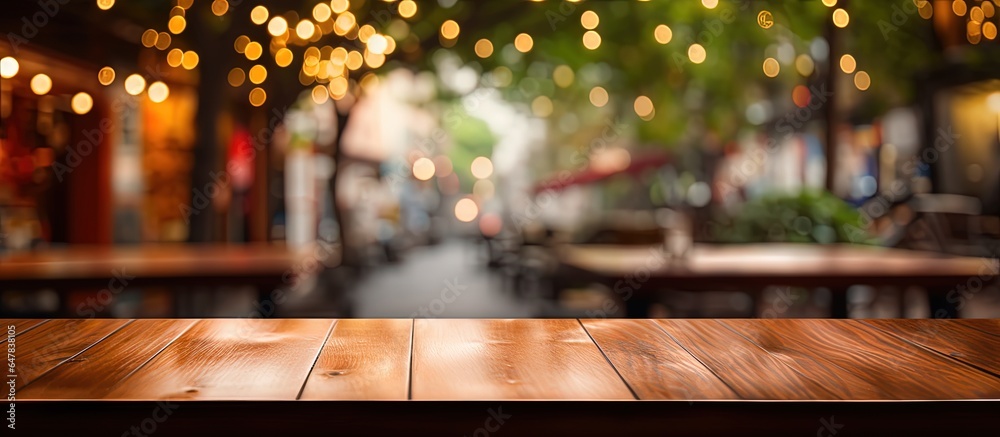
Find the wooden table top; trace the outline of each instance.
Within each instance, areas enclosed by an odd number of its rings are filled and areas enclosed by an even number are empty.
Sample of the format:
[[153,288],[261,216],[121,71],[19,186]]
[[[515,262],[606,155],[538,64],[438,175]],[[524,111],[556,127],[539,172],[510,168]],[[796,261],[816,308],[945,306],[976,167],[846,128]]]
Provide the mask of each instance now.
[[620,278],[628,276],[647,275],[653,278],[691,281],[696,280],[737,283],[744,281],[786,281],[782,285],[814,284],[823,286],[841,280],[861,281],[871,284],[904,280],[955,286],[955,281],[976,277],[995,277],[1000,267],[996,259],[955,256],[937,253],[859,245],[774,244],[713,245],[698,244],[693,247],[687,260],[670,262],[658,246],[573,245],[561,246],[558,251],[561,262],[573,268],[603,276]]
[[519,319],[511,320],[423,319],[212,319],[140,320],[106,319],[58,320],[8,319],[0,322],[15,329],[17,399],[23,401],[83,400],[284,401],[309,400],[565,400],[808,401],[1000,400],[1000,320],[794,320],[790,319],[736,320]]
[[54,249],[45,249],[0,257],[0,282],[8,286],[40,283],[51,284],[61,282],[77,285],[82,282],[105,281],[119,275],[150,281],[216,279],[242,282],[249,278],[278,277],[294,269],[297,263],[310,260],[316,261],[315,247],[293,252],[283,245],[259,244],[235,245],[211,244],[178,244],[172,245],[110,246],[76,246]]

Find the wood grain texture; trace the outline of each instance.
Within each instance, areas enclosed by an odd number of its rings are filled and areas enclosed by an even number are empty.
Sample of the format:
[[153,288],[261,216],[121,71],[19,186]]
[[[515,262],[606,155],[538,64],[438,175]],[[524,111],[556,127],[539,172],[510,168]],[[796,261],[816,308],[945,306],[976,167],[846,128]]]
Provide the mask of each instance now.
[[680,399],[684,400],[705,399],[739,399],[738,395],[698,360],[682,348],[651,320],[636,320],[615,319],[611,320],[581,320],[583,325],[606,356],[640,399]]
[[772,331],[789,341],[799,343],[800,350],[811,349],[818,351],[830,362],[875,385],[895,399],[922,400],[957,399],[1000,399],[1000,379],[910,343],[854,320],[832,320],[824,319],[804,320],[773,319],[740,322],[726,321],[737,330],[751,329]]
[[971,327],[982,323],[965,320],[926,320],[910,319],[908,320],[866,320],[865,323],[902,339],[922,346],[937,352],[944,356],[966,363],[1000,377],[1000,337]]
[[224,399],[259,400],[294,400],[299,393],[333,324],[333,320],[315,319],[203,319],[183,334],[150,362],[126,379],[108,394],[105,398],[124,399],[177,399],[200,400]]
[[72,359],[62,364],[26,386],[22,387],[19,392],[20,397],[32,399],[98,399],[103,397],[113,389],[117,384],[150,360],[197,321],[189,320],[136,320]]
[[347,400],[361,399],[402,400],[408,399],[411,348],[412,320],[408,319],[365,320],[346,319],[337,321],[310,375],[301,395],[301,399]]
[[417,319],[414,326],[412,382],[412,399],[421,399],[634,399],[633,395],[584,330],[577,320],[447,320]]
[[[6,332],[10,330],[9,326],[13,326],[15,336],[18,336],[27,332],[48,321],[44,319],[0,319],[0,326]],[[6,342],[8,339],[8,335],[3,335],[0,339],[0,343]]]
[[756,345],[713,320],[656,320],[663,330],[703,363],[744,399],[825,400],[843,399],[821,381],[798,372]]
[[996,336],[1000,337],[1000,319],[962,319],[961,323],[963,328],[969,328],[974,329]]
[[130,320],[114,319],[74,319],[72,320],[52,320],[16,337],[17,354],[17,387],[24,387],[34,380],[75,356],[131,322]]

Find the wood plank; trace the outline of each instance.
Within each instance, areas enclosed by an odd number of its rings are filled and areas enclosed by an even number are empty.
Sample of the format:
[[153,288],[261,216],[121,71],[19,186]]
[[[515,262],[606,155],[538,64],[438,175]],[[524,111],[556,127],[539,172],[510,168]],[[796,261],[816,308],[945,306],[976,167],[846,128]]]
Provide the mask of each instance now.
[[698,360],[682,348],[651,320],[608,319],[580,320],[585,328],[606,356],[640,399],[681,399],[685,400],[728,399],[739,399],[738,395]]
[[902,339],[922,346],[954,359],[991,373],[995,376],[1000,376],[1000,359],[997,354],[1000,349],[1000,337],[971,327],[980,323],[971,323],[967,320],[945,320],[909,319],[907,320],[866,320],[865,323]]
[[351,400],[375,399],[384,400],[404,400],[408,398],[411,349],[412,319],[390,319],[376,320],[346,319],[337,321],[303,389],[300,399]]
[[730,387],[744,399],[796,400],[834,400],[844,398],[828,388],[826,384],[810,376],[798,372],[754,344],[713,320],[656,320],[663,330],[722,379]]
[[19,390],[18,397],[24,399],[100,399],[114,388],[116,384],[141,367],[194,324],[197,320],[137,320],[114,333],[104,340]]
[[[0,326],[2,326],[4,330],[9,332],[12,325],[15,335],[15,337],[25,333],[48,321],[45,319],[0,319]],[[0,344],[8,340],[8,335],[4,335],[0,340]]]
[[965,326],[971,328],[996,336],[1000,337],[1000,319],[961,319],[961,323]]
[[70,320],[52,320],[16,337],[17,357],[16,383],[18,387],[24,387],[42,375],[74,357],[129,323],[131,320],[115,319],[74,319]]
[[177,399],[200,400],[226,399],[253,400],[294,400],[302,387],[333,324],[333,320],[319,319],[203,319],[183,334],[152,360],[108,393],[105,399]]
[[412,399],[462,400],[515,399],[634,399],[633,395],[578,322],[572,319],[552,320],[445,320],[419,319],[415,321],[413,343]]
[[861,400],[879,400],[908,399],[897,391],[884,389],[884,382],[864,375],[857,375],[851,368],[844,369],[828,359],[831,353],[840,353],[840,346],[836,344],[823,344],[812,347],[803,347],[797,332],[775,327],[768,318],[762,320],[723,320],[717,321],[750,341],[792,369],[817,381],[823,381],[828,388],[844,399]]
[[[1000,379],[892,336],[857,321],[820,319],[806,320],[774,319],[754,321],[753,328],[760,330],[772,330],[789,341],[799,343],[799,350],[811,349],[824,355],[828,361],[876,385],[896,399],[923,400],[948,399],[1000,399]],[[727,321],[742,330],[752,324]]]

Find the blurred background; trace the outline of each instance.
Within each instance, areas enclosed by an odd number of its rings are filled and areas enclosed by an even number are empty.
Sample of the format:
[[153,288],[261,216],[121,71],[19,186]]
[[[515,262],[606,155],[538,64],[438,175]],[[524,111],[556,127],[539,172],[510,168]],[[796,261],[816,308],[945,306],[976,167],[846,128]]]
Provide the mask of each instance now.
[[[708,0],[660,1],[286,0],[23,0],[3,4],[0,43],[0,305],[6,317],[618,317],[827,317],[841,305],[850,317],[931,317],[936,307],[932,287],[920,280],[836,287],[730,282],[693,287],[643,279],[712,248],[746,247],[731,264],[774,263],[766,255],[812,248],[899,249],[872,254],[910,266],[909,256],[932,260],[962,256],[981,269],[982,281],[951,281],[947,316],[1000,317],[1000,292],[992,282],[1000,239],[1000,10],[1000,0]],[[598,259],[593,278],[570,266],[567,248],[590,248]],[[630,247],[656,262],[622,266],[620,251]],[[830,265],[829,277],[851,275]]]

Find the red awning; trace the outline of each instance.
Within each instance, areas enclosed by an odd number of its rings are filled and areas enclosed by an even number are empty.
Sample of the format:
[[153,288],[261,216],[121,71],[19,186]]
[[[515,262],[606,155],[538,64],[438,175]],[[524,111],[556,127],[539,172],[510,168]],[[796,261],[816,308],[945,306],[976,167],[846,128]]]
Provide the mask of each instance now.
[[566,173],[561,173],[537,184],[534,189],[535,194],[546,191],[560,191],[571,186],[595,183],[619,174],[638,175],[649,169],[659,168],[671,162],[671,157],[664,152],[651,151],[636,155],[632,157],[629,164],[626,168],[614,171],[600,171],[591,167],[576,172]]

